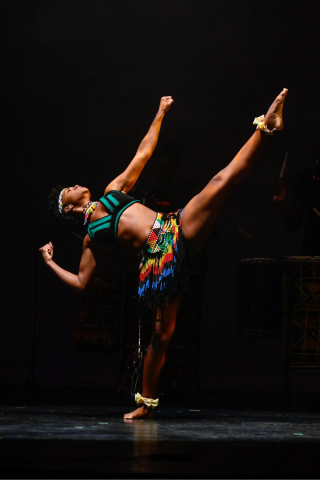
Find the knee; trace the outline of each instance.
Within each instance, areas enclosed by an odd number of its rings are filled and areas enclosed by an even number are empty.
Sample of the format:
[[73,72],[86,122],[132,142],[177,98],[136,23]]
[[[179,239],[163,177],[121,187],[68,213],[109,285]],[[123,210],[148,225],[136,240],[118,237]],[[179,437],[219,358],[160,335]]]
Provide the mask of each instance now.
[[153,336],[152,341],[151,343],[153,348],[164,350],[166,350],[170,342],[172,335],[167,332],[156,332]]

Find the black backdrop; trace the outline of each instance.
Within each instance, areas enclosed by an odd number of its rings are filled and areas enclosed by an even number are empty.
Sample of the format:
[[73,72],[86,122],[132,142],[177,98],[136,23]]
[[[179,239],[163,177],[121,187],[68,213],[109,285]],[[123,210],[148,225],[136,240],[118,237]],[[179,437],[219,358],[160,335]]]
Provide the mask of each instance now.
[[[154,117],[161,95],[172,95],[175,102],[164,121],[158,147],[141,179],[147,185],[149,169],[159,161],[161,151],[169,155],[174,144],[174,174],[165,178],[167,189],[181,192],[181,203],[189,198],[188,184],[199,189],[231,159],[253,131],[252,118],[264,113],[275,96],[284,86],[290,90],[285,105],[285,130],[271,139],[251,174],[230,196],[219,222],[217,231],[208,244],[208,276],[203,304],[201,377],[204,391],[222,392],[233,390],[264,393],[282,391],[283,372],[279,365],[280,341],[251,342],[236,336],[236,278],[238,261],[242,258],[264,257],[276,258],[299,253],[301,230],[294,234],[288,233],[281,224],[272,200],[274,185],[287,148],[290,152],[285,178],[289,193],[295,175],[308,165],[307,142],[310,131],[319,126],[319,9],[317,1],[267,2],[241,0],[134,2],[92,0],[40,1],[1,1],[2,34],[1,61],[3,69],[2,106],[2,205],[3,225],[1,242],[3,289],[0,344],[1,361],[0,376],[3,385],[23,385],[28,377],[30,353],[30,329],[33,312],[34,264],[38,247],[53,240],[57,264],[76,272],[81,252],[81,242],[52,225],[46,214],[46,197],[55,183],[87,185],[96,199],[104,188],[129,162]],[[117,386],[116,358],[104,354],[76,352],[71,343],[77,307],[77,295],[62,285],[44,265],[38,254],[38,284],[35,371],[39,384],[51,386]],[[304,373],[296,377],[296,389],[317,389],[317,381]],[[137,266],[137,259],[126,254],[117,264],[110,258],[109,269]],[[235,234],[235,225],[252,234],[253,240]]]

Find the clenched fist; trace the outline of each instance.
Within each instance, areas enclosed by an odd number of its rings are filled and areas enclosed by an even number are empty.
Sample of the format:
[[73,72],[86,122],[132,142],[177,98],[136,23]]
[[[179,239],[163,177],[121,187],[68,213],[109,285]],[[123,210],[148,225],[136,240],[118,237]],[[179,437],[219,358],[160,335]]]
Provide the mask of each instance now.
[[162,112],[166,113],[167,112],[174,101],[172,98],[172,96],[165,96],[161,98],[160,102],[159,111]]
[[52,259],[53,255],[53,246],[51,242],[49,242],[49,243],[40,248],[39,250],[42,254],[44,260],[47,265]]

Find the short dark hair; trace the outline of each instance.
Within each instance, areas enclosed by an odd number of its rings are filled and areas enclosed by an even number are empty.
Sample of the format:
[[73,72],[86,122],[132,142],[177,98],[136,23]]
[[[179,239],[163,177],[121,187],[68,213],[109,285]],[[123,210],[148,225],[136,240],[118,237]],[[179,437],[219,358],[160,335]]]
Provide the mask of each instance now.
[[58,207],[59,197],[61,191],[64,187],[62,185],[58,185],[55,187],[53,187],[48,197],[48,210],[50,214],[54,221],[62,227],[74,232],[80,233],[84,232],[85,228],[80,218],[77,217],[71,213],[67,214],[60,212]]

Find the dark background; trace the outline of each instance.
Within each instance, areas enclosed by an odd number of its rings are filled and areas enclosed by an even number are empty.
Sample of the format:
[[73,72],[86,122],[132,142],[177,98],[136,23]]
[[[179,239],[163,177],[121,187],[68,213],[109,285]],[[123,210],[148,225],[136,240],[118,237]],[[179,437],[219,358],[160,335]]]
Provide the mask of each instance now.
[[[308,166],[308,138],[312,129],[320,127],[319,7],[317,1],[266,2],[229,0],[133,2],[92,0],[40,1],[1,1],[2,35],[1,59],[2,69],[2,229],[2,305],[0,347],[0,376],[3,387],[21,388],[28,378],[30,355],[30,335],[33,312],[34,266],[38,261],[37,309],[35,372],[38,383],[43,386],[116,388],[118,371],[116,355],[75,351],[72,341],[78,302],[77,295],[63,286],[42,261],[38,248],[50,240],[54,243],[56,263],[76,273],[81,253],[81,241],[54,226],[46,214],[46,200],[51,187],[58,183],[87,185],[94,199],[99,198],[107,184],[127,166],[156,113],[161,95],[172,95],[175,102],[164,121],[158,146],[141,179],[141,185],[147,185],[152,167],[158,165],[163,155],[172,157],[172,175],[168,174],[165,183],[168,195],[180,192],[181,206],[215,174],[229,162],[252,133],[254,117],[263,114],[283,87],[289,88],[284,110],[285,130],[269,140],[253,171],[232,194],[226,204],[215,234],[208,243],[208,274],[203,302],[201,380],[203,393],[223,396],[224,392],[235,392],[238,399],[245,392],[267,399],[283,390],[283,370],[280,366],[280,340],[251,341],[236,335],[237,268],[240,259],[262,257],[282,259],[285,255],[298,255],[303,232],[290,233],[282,226],[272,199],[274,187],[286,150],[290,151],[285,179],[289,194],[296,174]],[[299,391],[318,391],[318,376],[298,371],[294,376],[294,390]],[[105,261],[110,270],[137,267],[137,257],[124,254],[115,261],[113,255]],[[253,241],[235,233],[235,225],[253,235]]]

